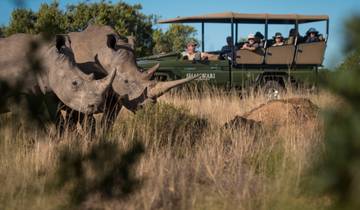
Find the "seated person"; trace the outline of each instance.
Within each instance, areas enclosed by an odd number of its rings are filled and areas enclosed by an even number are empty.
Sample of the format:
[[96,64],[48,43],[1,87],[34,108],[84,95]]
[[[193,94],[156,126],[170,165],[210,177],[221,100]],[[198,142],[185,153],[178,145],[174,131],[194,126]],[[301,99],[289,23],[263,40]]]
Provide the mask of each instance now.
[[259,43],[257,43],[255,39],[255,35],[253,34],[249,34],[248,37],[248,41],[243,45],[241,49],[247,49],[245,50],[255,51],[260,47]]
[[307,31],[306,36],[305,43],[309,43],[318,42],[320,41],[319,36],[318,38],[319,33],[315,28],[311,28]]
[[295,28],[291,28],[289,32],[289,36],[285,43],[287,45],[294,45],[298,43],[301,43],[303,39],[299,33]]
[[230,37],[229,35],[226,39],[227,45],[223,46],[221,50],[221,55],[228,57],[232,57],[232,52],[233,48],[235,48],[234,44],[233,43],[231,35]]
[[256,32],[254,36],[255,36],[255,40],[257,44],[258,42],[260,47],[264,47],[264,35],[262,33],[258,31],[259,32]]
[[276,32],[274,37],[272,38],[276,41],[275,42],[272,46],[283,46],[284,44],[284,39],[281,33],[280,32]]
[[231,52],[233,47],[234,47],[232,40],[232,37],[230,36],[229,35],[226,39],[227,45],[223,46],[221,50],[222,53],[226,53]]
[[183,59],[186,60],[192,60],[190,61],[197,60],[204,60],[208,58],[210,54],[196,51],[197,43],[196,41],[192,40],[187,43],[186,51],[182,53]]

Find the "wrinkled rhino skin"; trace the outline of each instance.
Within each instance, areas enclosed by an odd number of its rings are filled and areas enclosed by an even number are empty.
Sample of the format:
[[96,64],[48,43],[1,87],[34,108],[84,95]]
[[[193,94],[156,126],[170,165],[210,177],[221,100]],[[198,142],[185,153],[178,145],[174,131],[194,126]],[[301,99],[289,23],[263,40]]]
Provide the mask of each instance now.
[[[56,37],[53,41],[45,41],[40,35],[16,34],[9,37],[0,39],[0,80],[6,83],[11,88],[17,88],[19,92],[34,94],[39,94],[54,93],[60,101],[72,109],[84,113],[95,113],[101,111],[104,100],[104,96],[109,88],[115,76],[115,71],[111,72],[108,76],[100,80],[96,80],[85,74],[76,66],[68,37],[60,35]],[[40,65],[33,69],[30,64],[34,59],[39,60]],[[7,93],[0,93],[1,97],[6,96]]]
[[[68,34],[71,40],[71,46],[73,50],[76,62],[85,69],[82,70],[87,73],[94,73],[94,75],[100,75],[105,71],[107,75],[113,69],[117,70],[115,78],[112,84],[112,90],[105,110],[104,114],[108,118],[104,119],[106,124],[112,124],[112,122],[117,116],[120,110],[123,106],[133,112],[137,110],[147,103],[154,103],[156,99],[171,89],[178,86],[182,85],[195,79],[197,77],[165,82],[157,82],[150,79],[159,67],[159,65],[156,65],[145,72],[140,71],[136,63],[136,59],[133,48],[133,42],[130,44],[121,39],[114,29],[109,26],[95,25],[91,25],[81,32],[73,32]],[[86,68],[87,63],[97,63],[97,65]]]
[[[91,25],[81,32],[75,32],[69,33],[71,44],[75,57],[76,62],[80,64],[91,62],[96,62],[101,66],[102,70],[108,73],[113,69],[117,69],[117,71],[112,87],[117,96],[121,98],[125,106],[131,110],[132,110],[148,100],[154,100],[166,92],[173,88],[184,84],[196,78],[189,78],[168,82],[157,82],[149,80],[151,77],[159,67],[157,64],[146,72],[141,72],[136,63],[136,59],[132,45],[121,39],[114,29],[109,26]],[[94,70],[95,72],[99,72],[99,70]]]

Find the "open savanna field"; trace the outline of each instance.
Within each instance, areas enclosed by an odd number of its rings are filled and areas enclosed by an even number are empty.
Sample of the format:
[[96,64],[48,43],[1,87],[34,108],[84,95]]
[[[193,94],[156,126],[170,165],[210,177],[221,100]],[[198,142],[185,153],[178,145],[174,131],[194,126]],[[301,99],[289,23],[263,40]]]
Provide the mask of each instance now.
[[256,6],[248,1],[203,1],[85,0],[2,0],[0,7],[0,210],[360,210],[360,0],[310,1],[256,1]]
[[[325,91],[314,93],[289,91],[278,104],[269,102],[262,96],[247,95],[240,97],[238,93],[225,93],[216,89],[210,89],[203,92],[173,91],[161,97],[156,105],[147,107],[134,114],[123,109],[113,128],[107,133],[90,137],[75,131],[68,131],[62,136],[56,135],[50,125],[46,132],[39,129],[26,129],[9,115],[1,115],[0,140],[0,209],[202,209],[326,209],[332,202],[331,197],[318,194],[312,184],[316,167],[324,151],[324,129],[323,118],[325,110],[338,108],[343,106],[338,98]],[[264,123],[253,125],[245,124],[224,128],[224,124],[238,116],[252,116],[250,111],[265,103],[269,104],[256,109],[264,112]],[[301,108],[302,104],[285,103],[290,98],[307,98],[317,106],[310,106],[311,110]],[[265,119],[273,116],[273,121]]]

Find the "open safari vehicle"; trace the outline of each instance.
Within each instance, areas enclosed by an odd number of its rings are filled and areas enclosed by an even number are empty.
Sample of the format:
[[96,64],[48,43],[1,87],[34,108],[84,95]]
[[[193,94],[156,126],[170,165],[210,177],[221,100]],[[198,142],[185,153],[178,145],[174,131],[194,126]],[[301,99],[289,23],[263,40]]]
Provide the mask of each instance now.
[[[319,67],[322,67],[327,42],[329,33],[329,17],[325,15],[272,14],[250,14],[227,12],[229,13],[218,13],[199,16],[181,17],[158,21],[162,24],[189,23],[201,23],[201,49],[204,53],[205,47],[205,24],[216,23],[231,24],[231,30],[230,36],[233,44],[232,51],[229,56],[223,56],[220,51],[214,52],[209,52],[213,55],[205,60],[193,60],[195,61],[184,60],[179,53],[175,53],[161,54],[138,59],[138,65],[143,68],[148,68],[156,63],[160,63],[160,68],[155,75],[156,79],[163,80],[170,80],[197,75],[201,75],[198,80],[209,82],[211,84],[229,87],[245,87],[252,86],[261,87],[269,91],[278,92],[285,89],[288,85],[301,84],[313,85],[316,83]],[[326,25],[326,33],[319,42],[306,43],[297,40],[298,36],[289,44],[285,44],[282,46],[272,46],[268,33],[270,25],[288,25],[298,33],[300,24],[311,24],[315,22],[324,22]],[[238,36],[242,24],[259,24],[263,25],[264,35],[262,47],[254,51],[239,48]],[[225,38],[219,41],[224,42]]]

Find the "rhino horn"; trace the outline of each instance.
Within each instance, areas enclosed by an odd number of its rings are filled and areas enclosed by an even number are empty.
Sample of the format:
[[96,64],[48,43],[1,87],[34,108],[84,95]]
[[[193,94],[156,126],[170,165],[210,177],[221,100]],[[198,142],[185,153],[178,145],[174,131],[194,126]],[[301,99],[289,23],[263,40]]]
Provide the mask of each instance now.
[[173,88],[187,83],[199,77],[200,76],[195,76],[197,77],[191,77],[173,81],[164,82],[160,82],[156,83],[153,87],[152,86],[148,92],[148,97],[156,99],[155,98],[159,97],[168,91]]
[[111,87],[112,82],[113,82],[116,75],[116,69],[114,69],[109,75],[104,78],[100,79],[101,80],[96,80],[98,88],[101,92],[104,92],[110,85]]
[[146,71],[144,76],[143,79],[146,80],[150,80],[150,79],[158,69],[160,65],[159,63],[155,65]]

